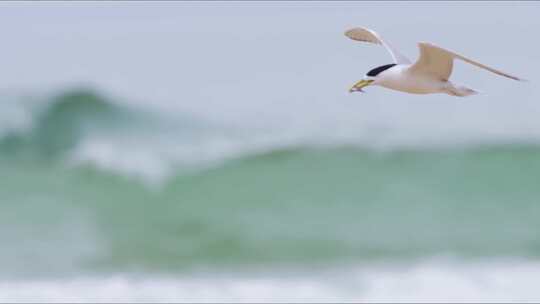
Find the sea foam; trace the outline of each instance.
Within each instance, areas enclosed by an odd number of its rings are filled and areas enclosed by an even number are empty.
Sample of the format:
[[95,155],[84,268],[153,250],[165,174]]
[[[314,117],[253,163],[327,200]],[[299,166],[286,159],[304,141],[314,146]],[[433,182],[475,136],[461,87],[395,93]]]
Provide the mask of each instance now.
[[384,264],[368,266],[360,265],[327,269],[320,271],[287,271],[215,273],[206,272],[174,276],[137,275],[119,274],[99,277],[83,276],[58,279],[11,281],[0,281],[0,301],[7,302],[187,302],[367,302],[537,302],[540,298],[536,283],[540,272],[540,261],[508,260],[478,262],[435,259],[411,264]]

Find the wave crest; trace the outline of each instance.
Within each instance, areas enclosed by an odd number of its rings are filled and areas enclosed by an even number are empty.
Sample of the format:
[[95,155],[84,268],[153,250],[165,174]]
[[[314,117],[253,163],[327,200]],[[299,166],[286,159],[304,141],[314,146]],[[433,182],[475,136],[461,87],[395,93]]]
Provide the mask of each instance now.
[[106,130],[117,124],[119,120],[125,117],[123,110],[104,97],[90,90],[73,90],[55,96],[45,101],[45,107],[34,109],[34,118],[30,128],[22,130],[14,130],[0,138],[0,154],[21,157],[25,156],[51,158],[57,158],[62,156],[71,149],[75,147],[82,137],[98,130]]

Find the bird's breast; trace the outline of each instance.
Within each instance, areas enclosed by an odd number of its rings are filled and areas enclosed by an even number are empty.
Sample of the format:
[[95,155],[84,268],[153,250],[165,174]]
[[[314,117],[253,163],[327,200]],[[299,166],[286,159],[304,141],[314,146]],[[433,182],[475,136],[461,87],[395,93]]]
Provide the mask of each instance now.
[[398,67],[400,68],[390,70],[382,75],[378,81],[378,85],[391,89],[416,94],[422,94],[437,93],[442,91],[444,87],[444,82],[441,81],[434,78],[426,77],[409,73],[405,67]]

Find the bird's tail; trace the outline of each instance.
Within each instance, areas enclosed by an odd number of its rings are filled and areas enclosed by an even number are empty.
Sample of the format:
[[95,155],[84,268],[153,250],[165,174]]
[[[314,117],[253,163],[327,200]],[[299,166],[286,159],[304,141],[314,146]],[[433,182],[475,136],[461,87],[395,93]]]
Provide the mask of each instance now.
[[455,96],[463,97],[478,94],[478,92],[474,90],[464,86],[452,84],[453,83],[448,83],[448,84],[445,89],[445,92],[450,95]]

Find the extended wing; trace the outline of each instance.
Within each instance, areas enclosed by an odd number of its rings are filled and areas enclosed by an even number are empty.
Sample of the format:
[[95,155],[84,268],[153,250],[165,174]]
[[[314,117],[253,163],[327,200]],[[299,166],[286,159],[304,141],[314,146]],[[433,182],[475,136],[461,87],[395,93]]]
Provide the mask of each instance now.
[[453,52],[434,45],[429,43],[422,42],[418,44],[420,51],[420,55],[417,61],[409,68],[411,72],[427,74],[434,76],[441,80],[448,80],[451,74],[453,66],[453,59],[459,59],[468,63],[484,69],[494,73],[515,80],[522,81],[525,80],[479,63],[463,56]]
[[409,64],[412,62],[400,53],[394,48],[389,44],[382,39],[376,32],[365,28],[358,27],[349,30],[345,32],[346,36],[353,40],[367,42],[375,44],[383,45],[390,54],[396,64]]

